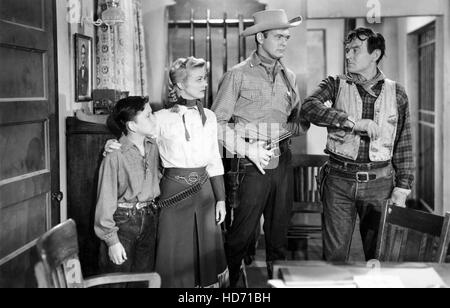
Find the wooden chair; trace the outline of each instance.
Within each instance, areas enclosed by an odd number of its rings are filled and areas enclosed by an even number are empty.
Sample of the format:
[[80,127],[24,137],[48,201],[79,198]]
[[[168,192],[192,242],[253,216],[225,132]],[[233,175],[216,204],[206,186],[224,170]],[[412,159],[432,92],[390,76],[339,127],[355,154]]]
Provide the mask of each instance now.
[[383,208],[379,231],[376,256],[378,260],[385,262],[430,262],[443,263],[445,260],[450,240],[450,213],[446,213],[445,217],[428,213],[405,208],[400,208],[390,204],[386,204]]
[[[316,180],[320,167],[324,165],[328,160],[328,156],[324,155],[293,155],[294,179],[294,203],[292,211],[292,216],[290,225],[288,229],[288,245],[292,253],[292,258],[295,259],[295,254],[299,241],[303,241],[305,258],[309,260],[308,251],[308,241],[311,239],[320,239],[322,234],[322,219],[323,207],[320,199],[318,187]],[[315,220],[313,224],[310,223],[311,220]]]
[[43,235],[38,241],[36,246],[40,261],[35,265],[35,273],[39,288],[86,288],[109,284],[125,283],[130,282],[148,282],[149,288],[159,288],[161,285],[161,277],[156,273],[133,273],[127,274],[121,273],[96,276],[84,280],[81,270],[81,266],[78,257],[79,252],[76,225],[73,220],[68,220],[52,229]]

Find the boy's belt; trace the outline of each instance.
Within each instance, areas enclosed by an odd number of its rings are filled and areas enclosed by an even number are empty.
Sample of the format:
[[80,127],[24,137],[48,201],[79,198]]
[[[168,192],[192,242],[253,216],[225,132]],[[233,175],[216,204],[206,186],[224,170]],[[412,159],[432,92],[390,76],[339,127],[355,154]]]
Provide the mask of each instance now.
[[150,201],[140,202],[126,202],[118,203],[118,208],[129,209],[135,209],[140,210],[146,208],[151,207],[155,209],[157,208],[154,200]]

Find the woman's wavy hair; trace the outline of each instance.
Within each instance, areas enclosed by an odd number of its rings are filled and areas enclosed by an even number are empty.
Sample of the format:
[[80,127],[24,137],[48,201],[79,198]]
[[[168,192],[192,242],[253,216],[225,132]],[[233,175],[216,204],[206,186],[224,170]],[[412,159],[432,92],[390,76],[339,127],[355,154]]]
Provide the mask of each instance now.
[[186,58],[180,58],[174,61],[170,68],[169,73],[169,78],[168,91],[169,89],[168,98],[168,103],[166,108],[171,108],[175,104],[176,104],[180,96],[181,89],[179,88],[178,84],[186,81],[189,76],[190,71],[195,68],[202,68],[206,66],[206,62],[204,59],[192,57]]

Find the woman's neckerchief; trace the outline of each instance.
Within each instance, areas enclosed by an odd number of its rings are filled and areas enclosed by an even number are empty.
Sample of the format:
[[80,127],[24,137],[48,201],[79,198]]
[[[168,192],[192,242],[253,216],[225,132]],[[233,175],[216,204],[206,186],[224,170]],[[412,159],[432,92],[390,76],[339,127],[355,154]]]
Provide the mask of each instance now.
[[[203,105],[201,101],[199,100],[187,100],[181,97],[180,96],[176,104],[172,109],[172,112],[178,112],[179,110],[177,105],[185,106],[189,109],[195,109],[196,106],[202,118],[202,123],[204,127],[207,119],[207,118],[205,114]],[[190,142],[190,135],[187,129],[186,124],[185,113],[182,118],[185,130],[186,141]]]
[[347,73],[347,75],[341,77],[345,80],[348,82],[351,82],[361,86],[368,93],[373,97],[377,97],[375,93],[372,89],[375,85],[382,81],[386,78],[384,74],[381,70],[377,69],[377,73],[375,77],[369,80],[366,80],[362,75],[358,74]]

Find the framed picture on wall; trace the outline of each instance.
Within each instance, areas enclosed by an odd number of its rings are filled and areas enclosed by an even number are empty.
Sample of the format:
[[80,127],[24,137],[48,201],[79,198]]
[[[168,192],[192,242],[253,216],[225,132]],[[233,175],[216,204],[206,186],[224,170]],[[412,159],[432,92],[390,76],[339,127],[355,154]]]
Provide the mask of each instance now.
[[75,45],[74,43],[75,48],[74,52],[75,60],[75,102],[81,102],[92,101],[93,77],[93,42],[92,38],[84,35],[78,34],[74,34]]

